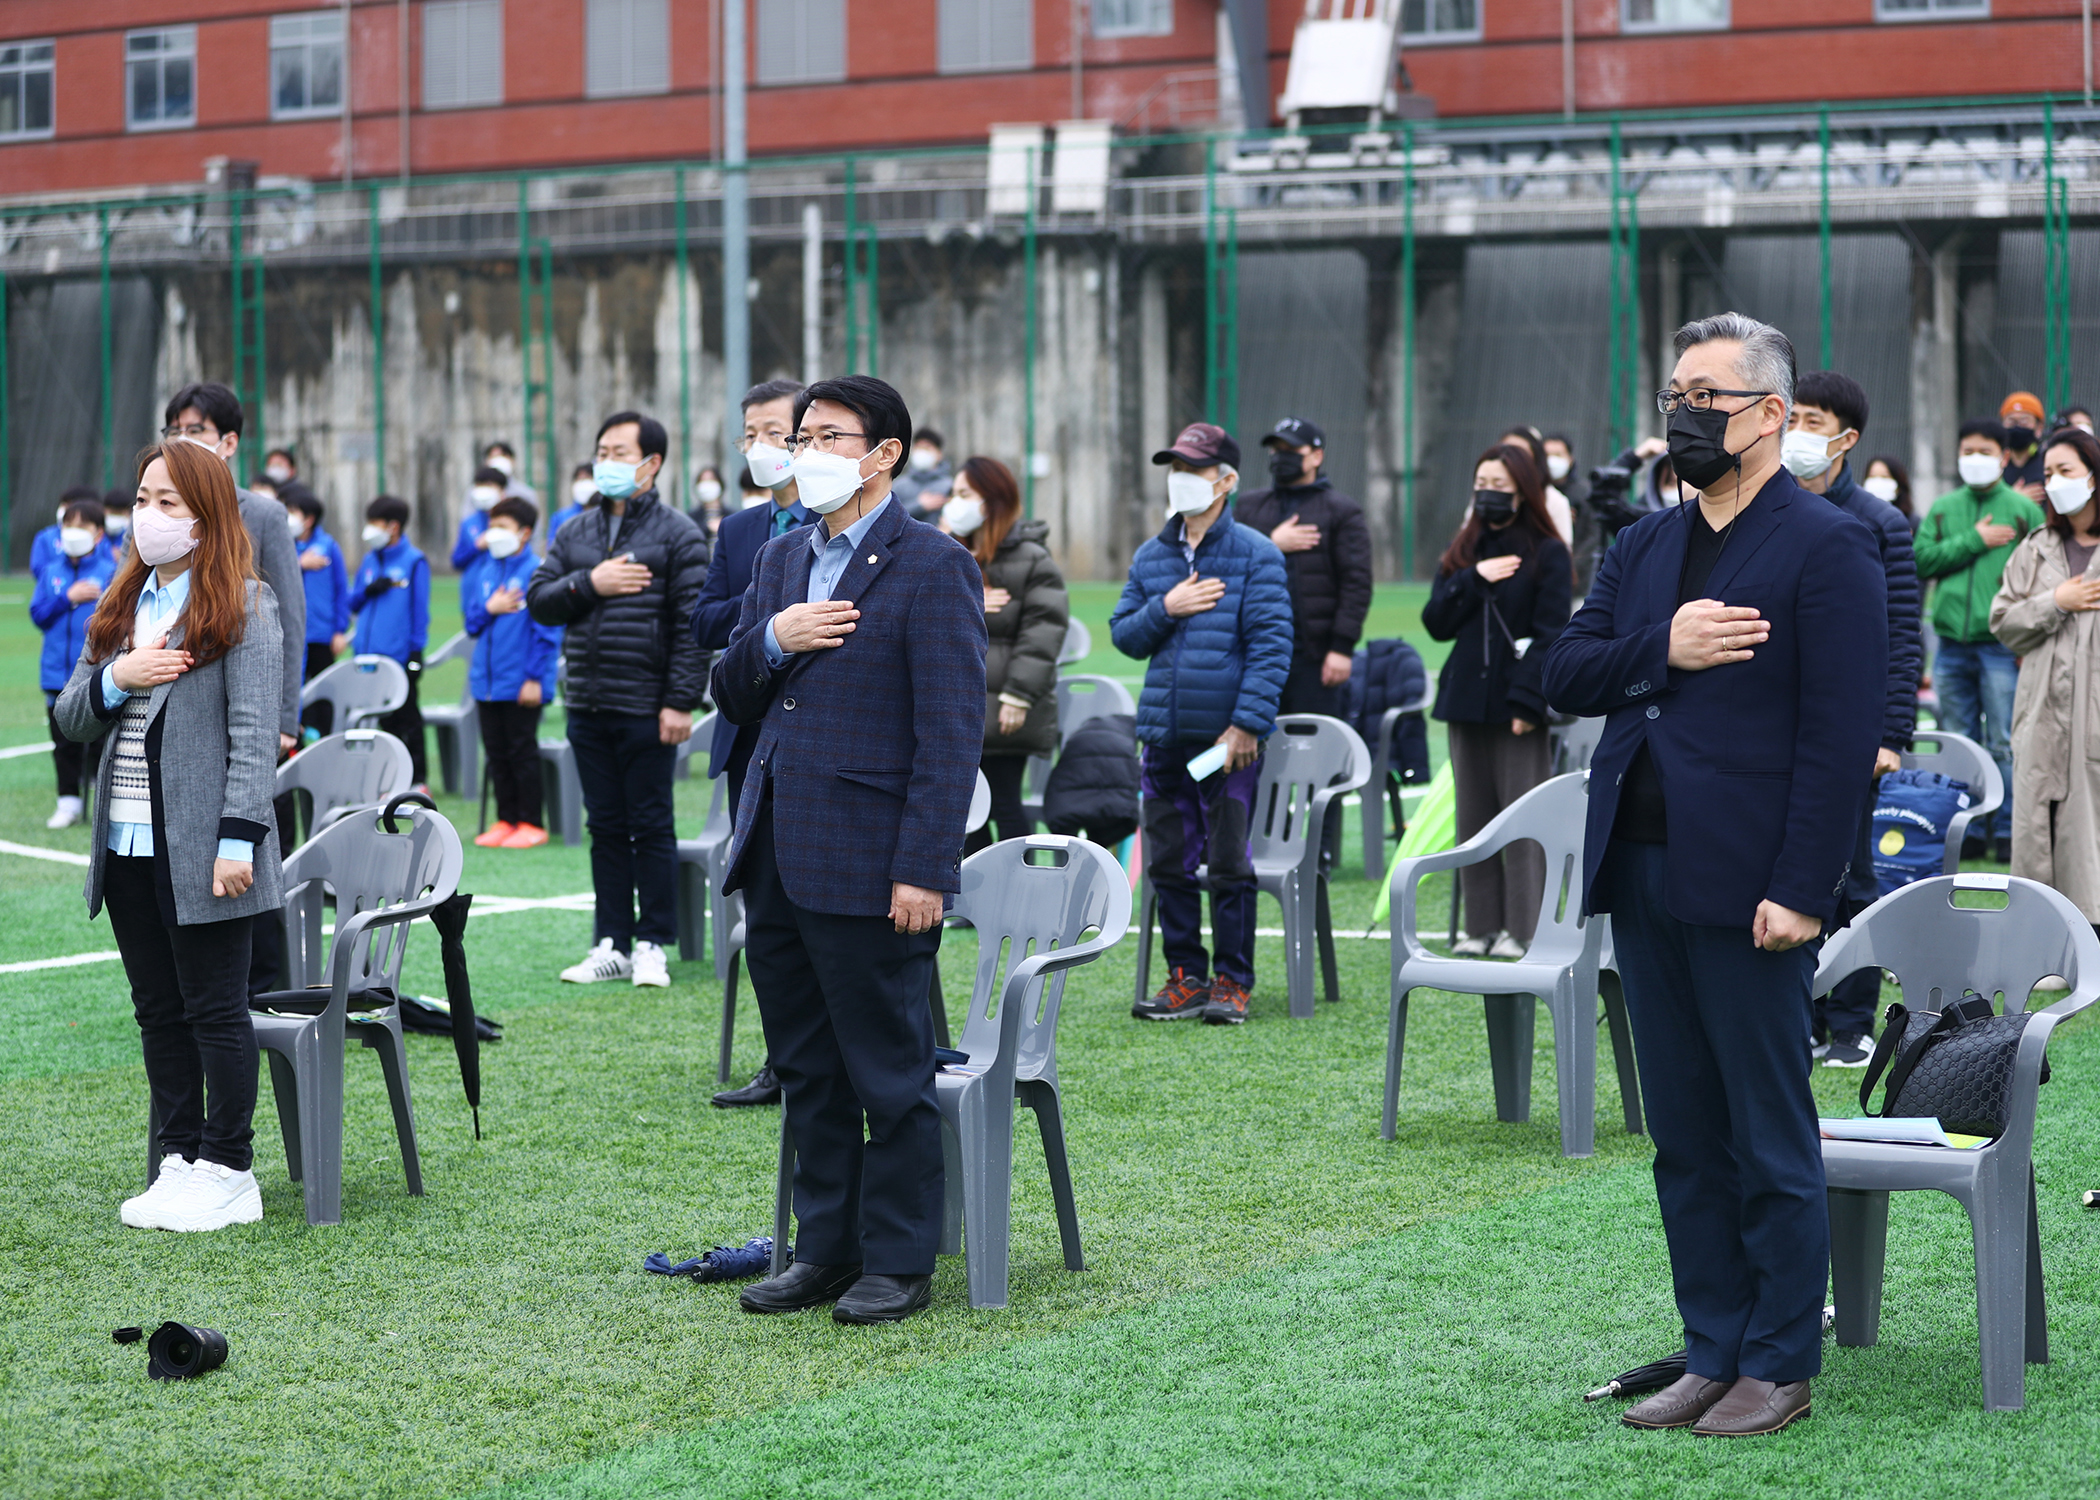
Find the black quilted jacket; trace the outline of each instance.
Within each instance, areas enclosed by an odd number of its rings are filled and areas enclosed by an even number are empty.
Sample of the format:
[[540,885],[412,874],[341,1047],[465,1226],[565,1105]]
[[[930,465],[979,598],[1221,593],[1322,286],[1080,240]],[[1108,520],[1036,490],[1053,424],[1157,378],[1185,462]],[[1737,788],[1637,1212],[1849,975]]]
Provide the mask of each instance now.
[[1373,550],[1363,511],[1356,501],[1320,479],[1309,485],[1261,490],[1241,497],[1234,506],[1236,519],[1266,536],[1293,515],[1321,530],[1318,546],[1284,556],[1294,617],[1294,658],[1301,661],[1334,652],[1349,656],[1356,648],[1373,595]]
[[[710,546],[693,520],[662,503],[654,489],[627,501],[624,515],[613,517],[604,501],[593,504],[554,534],[548,552],[532,576],[527,598],[529,613],[541,623],[564,627],[565,702],[580,711],[652,716],[665,707],[691,712],[700,704],[706,685],[706,656],[687,627],[707,572]],[[629,554],[652,571],[649,586],[635,595],[601,597],[590,584],[589,571],[608,557]]]

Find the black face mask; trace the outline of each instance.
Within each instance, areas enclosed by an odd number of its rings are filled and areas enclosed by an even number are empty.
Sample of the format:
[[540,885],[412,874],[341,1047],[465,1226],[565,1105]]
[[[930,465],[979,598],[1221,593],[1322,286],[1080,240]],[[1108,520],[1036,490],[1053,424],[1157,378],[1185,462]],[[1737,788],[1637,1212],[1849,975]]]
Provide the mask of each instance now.
[[1294,450],[1279,449],[1271,451],[1268,462],[1270,473],[1277,487],[1296,485],[1304,476],[1304,464],[1302,456]]
[[1472,507],[1475,515],[1486,525],[1499,526],[1507,523],[1514,518],[1516,509],[1516,497],[1509,492],[1489,489],[1477,489],[1473,492]]
[[1678,479],[1703,492],[1739,465],[1740,457],[1725,448],[1726,429],[1732,414],[1718,409],[1696,410],[1681,404],[1669,417],[1667,427],[1668,450]]

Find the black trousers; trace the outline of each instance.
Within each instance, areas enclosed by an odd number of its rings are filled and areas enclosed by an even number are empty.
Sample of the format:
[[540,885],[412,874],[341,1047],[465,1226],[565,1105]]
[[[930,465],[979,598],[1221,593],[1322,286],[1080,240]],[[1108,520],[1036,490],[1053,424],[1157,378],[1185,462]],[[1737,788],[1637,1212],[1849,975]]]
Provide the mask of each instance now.
[[538,750],[538,728],[543,710],[540,704],[477,700],[477,717],[499,822],[543,827],[543,779]]
[[172,1151],[244,1172],[252,1166],[252,1119],[257,1100],[259,1053],[247,1007],[252,916],[187,926],[164,925],[155,885],[154,858],[108,855],[105,863],[104,902],[132,991],[149,1087],[162,1126],[156,1156]]
[[1320,714],[1346,719],[1347,683],[1330,688],[1320,682],[1326,653],[1295,656],[1284,686],[1278,712],[1286,714]]
[[986,825],[967,835],[964,852],[970,855],[994,842],[994,829],[999,842],[1023,837],[1034,830],[1023,812],[1023,783],[1028,757],[1018,754],[985,754],[980,763],[991,793],[990,815]]
[[53,746],[53,758],[57,783],[57,795],[64,797],[81,797],[84,780],[92,780],[99,768],[100,742],[84,743],[72,740],[63,734],[56,724],[54,707],[57,694],[47,692],[47,723]]
[[608,714],[570,710],[567,735],[575,752],[591,840],[591,862],[595,899],[595,940],[611,938],[617,950],[629,953],[636,938],[669,948],[676,940],[677,855],[672,792],[676,747],[661,743],[657,716]]
[[428,784],[425,727],[419,704],[420,671],[408,670],[408,696],[402,707],[377,721],[377,727],[403,740],[411,754],[413,783],[419,785]]
[[789,899],[779,877],[769,795],[750,837],[745,863],[746,961],[797,1150],[794,1190],[798,1259],[819,1265],[860,1265],[871,1274],[926,1275],[934,1270],[943,1205],[944,1166],[928,991],[943,929],[900,935],[888,917],[844,916],[804,911]]
[[326,641],[308,641],[305,647],[304,681],[309,681],[334,663],[335,653],[331,643]]

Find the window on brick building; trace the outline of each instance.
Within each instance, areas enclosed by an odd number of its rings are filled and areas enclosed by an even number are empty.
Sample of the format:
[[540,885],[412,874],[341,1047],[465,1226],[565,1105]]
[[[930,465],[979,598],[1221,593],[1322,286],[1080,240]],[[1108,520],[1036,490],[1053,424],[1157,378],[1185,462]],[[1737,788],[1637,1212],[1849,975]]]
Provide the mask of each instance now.
[[756,8],[756,79],[761,85],[836,82],[846,78],[846,0],[767,0]]
[[503,99],[503,13],[501,0],[426,0],[423,10],[423,107],[429,110],[500,104]]
[[1876,19],[1882,21],[1925,20],[1943,18],[1969,18],[1988,17],[1990,13],[1989,0],[1876,0]]
[[1093,35],[1098,38],[1171,35],[1174,31],[1173,0],[1091,0],[1092,26]]
[[588,0],[586,15],[586,94],[598,97],[668,92],[670,44],[667,0]]
[[1033,64],[1033,0],[939,0],[938,68],[943,73],[1002,71],[1030,68]]
[[344,47],[343,18],[339,10],[276,16],[271,19],[271,63],[272,115],[277,118],[336,114],[342,107]]
[[195,119],[195,27],[178,27],[128,33],[126,40],[127,121],[130,129],[152,129],[192,125]]
[[1730,24],[1730,0],[1623,0],[1622,28],[1629,31],[1663,31],[1713,29],[1726,29]]
[[1452,40],[1478,40],[1481,35],[1479,0],[1403,0],[1401,15],[1403,38],[1411,42],[1428,42]]
[[12,42],[0,46],[0,140],[19,140],[48,136],[53,132],[54,43],[48,40],[33,42]]

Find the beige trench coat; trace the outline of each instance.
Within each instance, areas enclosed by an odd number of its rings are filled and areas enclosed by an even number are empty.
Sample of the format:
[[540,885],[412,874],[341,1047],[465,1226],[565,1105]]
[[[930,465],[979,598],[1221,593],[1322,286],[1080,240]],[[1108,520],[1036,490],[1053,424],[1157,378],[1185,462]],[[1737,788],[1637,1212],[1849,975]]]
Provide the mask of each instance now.
[[[2100,611],[2065,613],[2054,603],[2054,590],[2069,577],[2064,540],[2051,530],[2040,530],[2022,540],[2007,563],[1988,620],[1997,640],[2022,658],[2011,724],[2013,787],[2012,874],[2048,883],[2076,904],[2089,921],[2100,921],[2100,764]],[[2100,552],[2085,576],[2100,576]]]

